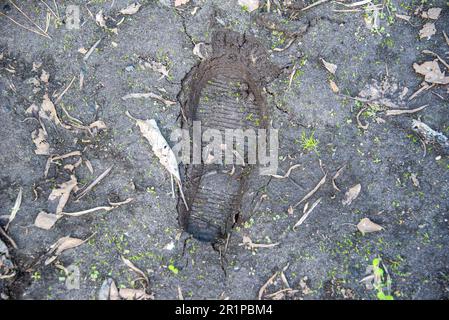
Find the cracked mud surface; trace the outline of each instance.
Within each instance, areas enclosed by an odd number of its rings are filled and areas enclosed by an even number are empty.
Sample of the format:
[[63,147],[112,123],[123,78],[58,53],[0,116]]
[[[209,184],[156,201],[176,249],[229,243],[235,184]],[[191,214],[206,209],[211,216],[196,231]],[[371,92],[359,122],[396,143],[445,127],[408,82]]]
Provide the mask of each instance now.
[[[193,1],[179,11],[165,1],[142,1],[141,9],[118,26],[118,34],[110,33],[97,26],[82,1],[60,1],[60,12],[69,4],[81,4],[82,27],[78,31],[49,25],[50,40],[22,29],[0,17],[0,125],[0,215],[8,215],[20,187],[24,188],[22,206],[9,230],[19,249],[10,249],[12,261],[19,267],[15,279],[0,280],[0,291],[14,299],[96,299],[102,282],[111,276],[119,286],[132,287],[134,276],[119,258],[122,254],[147,273],[156,299],[177,299],[179,286],[186,298],[212,298],[255,299],[261,286],[277,271],[288,265],[285,274],[291,287],[300,291],[289,298],[320,299],[376,299],[376,293],[359,282],[374,258],[381,257],[390,274],[394,299],[449,299],[448,211],[449,160],[429,146],[424,157],[421,143],[410,128],[411,119],[419,119],[448,136],[449,115],[447,88],[436,87],[405,104],[409,108],[430,105],[416,114],[385,118],[385,123],[377,123],[375,115],[365,114],[362,120],[370,125],[366,131],[357,127],[356,116],[361,107],[353,99],[365,86],[384,82],[409,88],[409,95],[418,89],[422,79],[413,70],[412,63],[428,60],[421,50],[431,50],[449,61],[442,30],[449,34],[449,11],[445,1],[429,1],[424,8],[436,6],[444,9],[435,24],[438,31],[430,40],[419,40],[418,33],[424,22],[417,18],[410,23],[396,18],[391,25],[383,22],[384,32],[376,35],[367,29],[361,13],[337,13],[334,4],[328,3],[288,18],[262,12],[247,13],[231,1]],[[270,60],[283,71],[264,87],[273,127],[279,128],[279,174],[283,176],[293,164],[301,164],[285,180],[254,175],[242,202],[242,212],[250,217],[233,231],[228,243],[226,276],[222,271],[219,257],[210,245],[194,240],[183,241],[188,237],[178,225],[176,201],[171,195],[170,178],[124,111],[143,119],[155,118],[165,138],[180,125],[180,103],[166,105],[152,99],[121,100],[124,95],[135,92],[154,92],[169,100],[176,101],[186,75],[201,61],[192,51],[195,44],[204,42],[204,55],[212,53],[211,26],[217,23],[234,31],[254,36],[269,52]],[[37,214],[48,207],[47,199],[52,187],[69,179],[61,166],[51,166],[47,179],[43,175],[47,158],[35,154],[31,134],[39,125],[35,120],[27,120],[26,109],[33,103],[40,105],[45,89],[51,94],[61,92],[76,75],[76,80],[60,102],[72,116],[87,124],[102,119],[108,128],[93,137],[84,132],[70,132],[58,126],[48,125],[50,144],[57,155],[79,149],[92,164],[93,174],[83,165],[75,171],[80,185],[87,184],[112,164],[111,173],[79,202],[69,201],[67,211],[82,210],[133,197],[133,202],[111,211],[61,219],[51,230],[46,231],[33,226]],[[57,239],[68,235],[83,239],[93,235],[92,239],[80,247],[64,252],[58,260],[65,266],[74,265],[80,267],[81,281],[79,290],[67,290],[60,269],[39,264],[31,271],[27,270]],[[323,175],[318,159],[322,162],[329,179],[309,201],[309,206],[318,198],[323,199],[297,231],[291,229],[303,214],[303,206],[298,206],[290,215],[288,208],[296,203],[316,185]],[[129,1],[98,1],[86,5],[94,15],[100,10],[113,15]],[[363,235],[354,227],[364,216],[383,226],[384,231]],[[45,24],[45,7],[30,2],[21,4],[24,11],[41,24]],[[362,187],[360,195],[350,206],[342,206],[345,192],[358,182]],[[169,68],[169,77],[141,67],[144,60],[161,62]],[[317,152],[302,150],[301,139],[303,132],[319,140]],[[241,245],[243,236],[249,236],[254,243],[279,243],[276,247],[250,250]],[[30,78],[39,77],[42,68],[50,74],[48,85],[36,92]],[[418,2],[392,0],[392,5],[403,14],[413,12]],[[85,63],[79,47],[88,49],[100,38],[100,44]],[[320,57],[339,66],[335,76],[330,76],[323,66]],[[341,193],[333,188],[330,179],[343,164],[345,169],[336,181]],[[327,83],[331,77],[338,85],[342,95],[334,94]],[[276,282],[267,293],[282,289],[282,282]],[[81,69],[85,75],[83,89],[78,88]],[[33,71],[33,62],[43,62],[39,71]],[[412,174],[419,180],[419,188],[412,183]],[[300,289],[303,278],[310,290]],[[11,10],[7,13],[20,20],[18,13]],[[68,120],[57,104],[61,119]],[[284,51],[273,50],[289,45]]]

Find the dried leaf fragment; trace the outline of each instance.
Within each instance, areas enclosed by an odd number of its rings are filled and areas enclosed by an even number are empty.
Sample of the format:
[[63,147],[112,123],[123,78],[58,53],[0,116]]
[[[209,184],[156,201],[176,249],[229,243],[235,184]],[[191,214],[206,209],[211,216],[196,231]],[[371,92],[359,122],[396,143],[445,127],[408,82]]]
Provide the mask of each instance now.
[[351,204],[358,196],[361,190],[361,186],[362,185],[358,184],[349,189],[345,194],[345,198],[342,202],[343,205],[347,206]]
[[242,7],[251,12],[259,8],[259,0],[238,0],[238,4]]
[[427,11],[422,13],[422,18],[436,20],[438,19],[442,9],[440,8],[431,8]]
[[50,146],[46,139],[47,135],[45,131],[41,128],[39,128],[32,132],[32,139],[36,147],[35,151],[34,149],[35,154],[40,155],[49,155],[50,153]]
[[321,59],[321,60],[326,69],[332,74],[336,74],[335,73],[337,69],[337,65],[327,62],[322,58]]
[[132,15],[138,12],[141,6],[142,5],[137,3],[133,3],[128,6],[127,7],[120,10],[120,13],[126,15]]
[[441,71],[437,59],[436,59],[432,61],[427,61],[425,62],[420,65],[416,63],[413,64],[413,68],[414,68],[416,73],[423,75],[424,75],[425,82],[426,81],[430,83],[441,84],[449,84],[449,76],[445,76],[445,73]]
[[50,230],[59,219],[62,215],[50,214],[44,211],[41,211],[36,218],[34,224],[37,227],[46,230]]
[[16,199],[15,203],[12,209],[7,223],[5,227],[5,231],[7,231],[11,222],[15,219],[16,215],[20,208],[22,201],[22,187],[20,187],[19,192]]
[[52,254],[52,256],[47,259],[46,258],[45,265],[47,265],[53,262],[61,253],[65,251],[79,246],[84,243],[90,239],[90,237],[85,240],[74,238],[67,236],[61,238],[54,243],[50,248],[48,255]]
[[75,175],[71,175],[71,179],[59,185],[59,187],[52,190],[52,191],[48,198],[49,202],[49,207],[56,207],[55,212],[57,214],[61,214],[69,198],[71,193],[77,186],[77,180]]
[[358,230],[363,234],[368,233],[380,231],[383,229],[381,226],[373,222],[368,218],[363,218],[357,225]]
[[186,4],[191,0],[175,0],[175,5],[174,3],[175,7],[176,7]]
[[436,33],[435,23],[426,23],[423,27],[419,32],[420,39],[426,38],[429,39]]
[[329,80],[329,84],[331,88],[331,89],[334,93],[338,93],[339,92],[339,88],[335,82],[331,79]]

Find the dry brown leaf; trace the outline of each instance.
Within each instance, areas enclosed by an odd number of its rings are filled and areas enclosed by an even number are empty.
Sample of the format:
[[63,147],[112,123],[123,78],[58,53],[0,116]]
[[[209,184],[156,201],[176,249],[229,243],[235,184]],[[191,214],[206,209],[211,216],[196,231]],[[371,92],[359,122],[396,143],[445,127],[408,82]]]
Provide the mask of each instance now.
[[251,12],[259,8],[259,0],[238,0],[238,4],[242,7],[244,7],[250,12]]
[[120,13],[126,15],[132,15],[138,12],[141,6],[142,5],[137,3],[133,3],[131,4],[125,8],[120,10]]
[[36,218],[34,224],[37,227],[46,230],[48,230],[52,228],[59,218],[61,218],[61,215],[51,214],[48,213],[44,211],[41,211]]
[[5,227],[5,231],[7,231],[11,222],[15,219],[16,215],[20,208],[22,201],[22,187],[20,187],[15,203],[12,209],[7,223]]
[[[162,74],[161,78],[170,76],[169,75],[169,72],[166,66],[159,62],[153,61],[149,62],[145,62],[144,65],[145,67],[149,68],[155,72]],[[157,98],[158,100],[163,101],[165,100]],[[154,99],[154,96],[153,97]]]
[[159,129],[155,120],[154,119],[146,120],[137,119],[131,116],[127,110],[126,114],[135,121],[141,132],[142,136],[144,136],[150,144],[155,155],[159,158],[160,162],[168,171],[172,175],[180,182],[180,177],[178,165],[175,155],[163,136]]
[[48,253],[49,255],[52,254],[45,262],[45,266],[53,262],[59,255],[65,251],[79,246],[84,243],[90,239],[90,237],[85,240],[70,237],[66,236],[61,238],[52,245]]
[[425,38],[430,39],[436,32],[435,24],[433,23],[426,23],[423,27],[419,32],[419,35],[421,39]]
[[381,226],[373,222],[368,218],[363,218],[357,225],[358,230],[363,234],[368,233],[380,231],[383,229]]
[[175,7],[176,7],[186,4],[191,0],[175,0],[175,5],[174,3]]
[[100,120],[98,120],[94,122],[89,125],[89,127],[90,129],[103,130],[107,128],[106,124],[102,121]]
[[106,28],[106,21],[105,17],[103,13],[103,11],[102,9],[96,14],[95,19],[96,23],[101,27]]
[[46,141],[47,135],[45,131],[41,128],[32,132],[32,139],[36,147],[35,151],[34,149],[35,154],[40,155],[49,155],[50,153],[50,146],[48,142]]
[[416,63],[413,64],[413,68],[415,69],[415,72],[424,76],[425,81],[436,84],[449,84],[449,76],[445,76],[445,73],[441,71],[437,59],[436,59],[432,61],[427,61],[423,63],[420,65]]
[[149,279],[145,273],[134,265],[131,261],[121,256],[122,261],[124,262],[126,266],[127,266],[133,271],[139,275],[145,280],[147,290],[150,286],[150,284]]
[[329,82],[329,86],[330,84],[331,89],[334,93],[338,93],[339,92],[339,88],[334,81],[330,79]]
[[351,204],[353,200],[355,200],[358,196],[361,190],[361,186],[362,185],[358,184],[349,189],[345,194],[345,198],[342,202],[343,205],[347,206]]
[[100,288],[98,296],[98,300],[121,300],[121,298],[119,294],[119,290],[118,290],[114,280],[111,278],[107,278],[109,279],[104,280]]
[[442,9],[440,8],[429,8],[427,12],[423,12],[421,16],[423,17],[421,18],[436,20],[438,19]]
[[335,74],[335,73],[337,69],[337,65],[327,62],[322,58],[321,59],[321,60],[323,64],[328,71],[333,74]]
[[40,117],[53,121],[56,125],[60,125],[66,128],[67,128],[67,126],[62,124],[57,114],[56,109],[53,103],[48,96],[46,93],[43,97],[43,101],[39,113]]
[[144,289],[134,289],[122,288],[124,289],[119,289],[119,294],[122,299],[129,300],[153,300],[155,296],[146,293]]
[[202,53],[202,47],[203,47],[206,45],[202,42],[196,44],[193,50],[193,54],[197,56],[201,59],[205,59],[205,57]]
[[52,191],[48,198],[49,202],[49,206],[53,208],[55,207],[55,214],[61,214],[69,198],[71,193],[77,186],[77,179],[75,175],[71,175],[71,179],[59,185],[59,187],[52,190]]

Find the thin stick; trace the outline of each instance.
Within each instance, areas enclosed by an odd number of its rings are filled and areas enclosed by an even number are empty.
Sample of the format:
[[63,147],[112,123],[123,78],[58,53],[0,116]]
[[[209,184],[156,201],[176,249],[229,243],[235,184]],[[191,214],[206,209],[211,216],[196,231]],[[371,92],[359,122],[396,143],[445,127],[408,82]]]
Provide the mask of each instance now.
[[11,18],[7,15],[1,12],[0,11],[0,15],[2,15],[4,16],[15,24],[29,31],[44,37],[51,39],[51,37],[45,34],[43,34],[33,29],[27,27],[23,25]]
[[57,4],[55,0],[53,0],[54,6],[55,6],[58,17],[60,20],[60,15],[59,10]]
[[41,31],[45,34],[48,35],[42,28],[38,25],[26,14],[11,0],[10,1],[10,2],[21,14],[22,12],[22,15],[26,17],[27,21],[28,20],[34,25]]
[[178,185],[180,192],[181,197],[187,210],[189,210],[189,208],[186,201],[185,197],[183,193],[182,186],[180,182],[181,181],[176,181]]
[[45,1],[41,0],[40,0],[49,10],[58,20],[59,18],[51,8]]
[[327,173],[324,174],[324,175],[317,185],[305,196],[297,203],[292,207],[295,208],[300,204],[305,201],[313,195],[325,182],[327,177]]
[[83,59],[84,61],[88,61],[87,60],[98,45],[102,39],[99,39],[89,50],[86,54]]
[[15,249],[18,249],[18,247],[14,240],[4,231],[2,227],[0,227],[0,234],[8,240]]
[[312,5],[306,6],[307,7],[301,9],[300,11],[305,11],[319,5],[328,1],[330,0],[320,0],[316,2],[311,4]]
[[94,187],[101,182],[101,180],[105,178],[109,173],[112,170],[113,166],[111,166],[108,168],[101,174],[91,183],[75,197],[77,201],[79,200],[83,197]]
[[72,85],[74,81],[76,78],[76,76],[74,76],[69,84],[64,90],[57,98],[54,103],[55,104],[56,104],[61,100],[64,95],[69,89]]

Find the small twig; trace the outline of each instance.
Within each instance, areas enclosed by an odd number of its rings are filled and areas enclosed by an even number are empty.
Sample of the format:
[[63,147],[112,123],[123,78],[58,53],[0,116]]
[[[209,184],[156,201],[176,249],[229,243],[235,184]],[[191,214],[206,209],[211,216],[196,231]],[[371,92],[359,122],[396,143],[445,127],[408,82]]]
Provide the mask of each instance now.
[[90,56],[101,41],[103,39],[99,39],[89,50],[86,54],[83,59],[85,61],[87,61]]
[[59,18],[56,14],[46,2],[42,0],[40,0],[49,10],[55,17],[55,18],[59,19]]
[[413,109],[403,109],[387,110],[385,113],[386,116],[392,116],[404,114],[412,114],[420,111],[427,107],[428,106],[427,104],[420,107]]
[[[310,209],[307,210],[300,219],[293,227],[293,231],[296,231],[296,228],[302,224],[307,218],[317,205],[321,202],[321,198],[320,198],[314,202],[310,208]],[[307,207],[307,204],[306,205]]]
[[9,2],[28,20],[34,25],[42,32],[46,35],[48,36],[48,34],[37,24],[25,13],[11,0]]
[[1,226],[0,227],[0,234],[8,240],[14,248],[14,249],[18,249],[18,247],[14,240],[5,232]]
[[0,11],[0,15],[4,16],[11,21],[17,25],[29,31],[44,37],[51,39],[51,37],[45,34],[43,34],[33,29],[27,27],[21,24],[13,19],[7,15],[1,12]]
[[363,108],[357,113],[356,118],[357,123],[359,127],[365,130],[367,130],[369,126],[369,125],[367,122],[364,126],[361,122],[360,119],[361,114],[365,111],[366,111],[368,107],[365,107]]
[[[323,177],[322,178],[314,188],[298,202],[292,207],[295,208],[303,202],[310,198],[325,182],[327,177],[327,172],[325,172]],[[323,169],[322,170],[323,172]]]
[[83,197],[94,187],[101,182],[101,180],[105,178],[109,173],[112,170],[113,166],[111,166],[108,168],[93,181],[83,190],[76,196],[75,200],[77,201],[81,199]]
[[328,1],[330,0],[320,0],[316,2],[311,4],[311,5],[305,7],[299,10],[301,11],[305,11],[319,5]]
[[69,89],[72,85],[74,81],[77,78],[74,76],[69,84],[63,91],[56,99],[54,103],[55,104],[56,104],[61,100],[64,95]]

